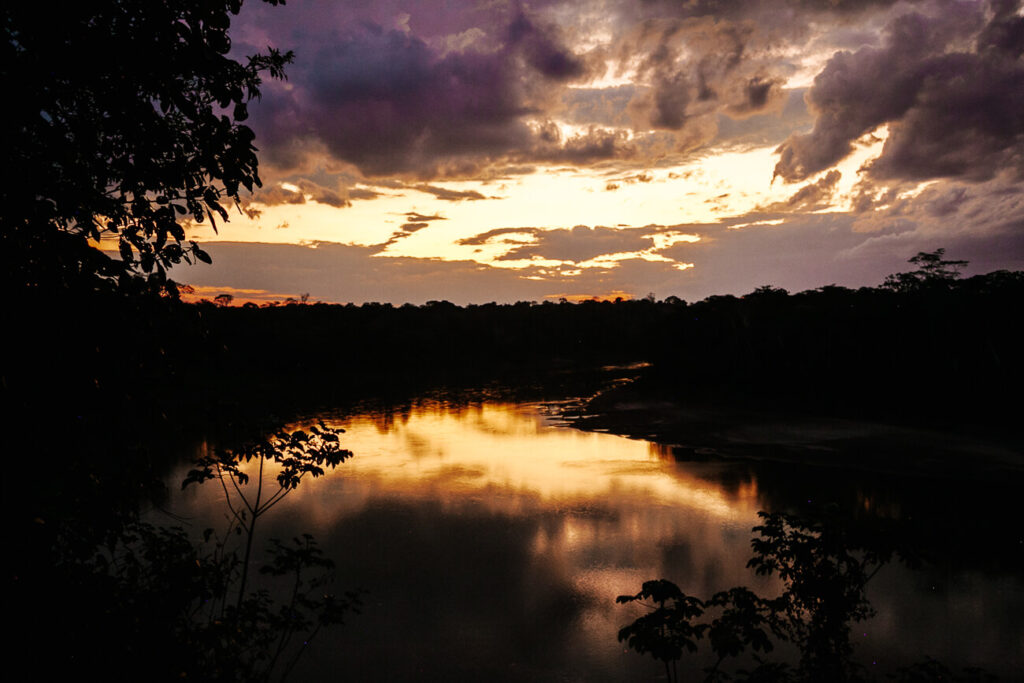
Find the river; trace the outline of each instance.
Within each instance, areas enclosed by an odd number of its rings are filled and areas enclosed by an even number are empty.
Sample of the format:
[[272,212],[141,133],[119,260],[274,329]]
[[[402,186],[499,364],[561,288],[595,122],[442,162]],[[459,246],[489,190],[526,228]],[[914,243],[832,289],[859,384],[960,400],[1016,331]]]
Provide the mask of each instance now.
[[[955,666],[978,665],[1012,680],[1024,667],[1024,588],[1021,517],[1012,501],[1018,481],[965,481],[804,466],[791,462],[679,458],[678,449],[644,440],[574,429],[562,418],[564,403],[455,400],[433,397],[394,408],[371,408],[312,416],[346,430],[342,442],[355,456],[319,480],[306,480],[262,521],[258,541],[310,532],[335,562],[335,590],[365,589],[363,612],[318,636],[298,664],[291,680],[416,680],[647,681],[664,679],[661,664],[628,650],[616,637],[618,630],[644,612],[641,607],[615,604],[615,596],[638,591],[643,580],[667,577],[689,594],[704,596],[741,584],[767,596],[778,592],[780,583],[746,568],[759,510],[780,510],[819,496],[832,498],[855,515],[913,519],[925,529],[942,528],[940,552],[923,569],[911,570],[895,562],[883,568],[867,588],[877,616],[854,626],[855,658],[881,677],[899,665],[931,656]],[[189,487],[172,509],[195,528],[222,523],[227,512],[218,486]],[[698,669],[708,662],[701,654],[684,658],[683,666]],[[171,477],[180,481],[187,466]]]

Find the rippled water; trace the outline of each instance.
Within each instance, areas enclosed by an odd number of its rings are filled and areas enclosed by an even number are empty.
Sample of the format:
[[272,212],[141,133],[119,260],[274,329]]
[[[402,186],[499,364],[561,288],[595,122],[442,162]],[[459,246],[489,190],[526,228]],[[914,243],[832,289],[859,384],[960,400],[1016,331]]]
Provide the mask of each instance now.
[[[663,671],[656,662],[627,651],[615,640],[618,629],[639,615],[634,607],[615,605],[614,596],[637,591],[644,580],[665,576],[689,593],[703,596],[740,584],[771,595],[778,585],[745,569],[756,512],[808,491],[790,465],[751,468],[748,464],[677,462],[668,448],[644,441],[571,429],[560,422],[556,404],[487,402],[464,404],[425,400],[399,411],[372,411],[323,419],[347,430],[342,443],[356,456],[320,480],[306,481],[265,518],[261,539],[311,532],[337,564],[337,589],[360,587],[368,590],[363,613],[318,639],[294,674],[297,680],[657,680]],[[859,661],[881,667],[926,655],[1013,672],[1022,663],[1024,586],[1021,575],[988,566],[951,566],[918,574],[898,566],[886,567],[870,589],[879,616],[857,627]],[[186,493],[177,510],[200,525],[225,518],[219,490],[209,484]],[[865,489],[851,497],[860,506],[878,505],[901,495]]]

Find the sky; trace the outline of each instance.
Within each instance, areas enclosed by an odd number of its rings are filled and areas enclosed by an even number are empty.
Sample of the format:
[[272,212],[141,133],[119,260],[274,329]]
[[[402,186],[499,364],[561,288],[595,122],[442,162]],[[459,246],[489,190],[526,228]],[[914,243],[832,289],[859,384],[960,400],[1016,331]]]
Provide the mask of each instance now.
[[212,255],[214,264],[175,268],[171,277],[194,286],[197,297],[231,293],[239,300],[268,301],[308,294],[311,301],[417,303],[444,299],[458,304],[672,295],[692,302],[714,294],[743,294],[765,284],[797,291],[828,285],[877,285],[918,252],[945,248],[949,258],[970,260],[968,274],[1024,267],[1024,14],[1020,0],[797,0],[365,1],[291,0],[281,8],[250,0],[232,23],[233,54],[240,58],[271,46],[296,53],[286,81],[266,81],[246,123],[255,131],[263,187],[245,197],[226,225],[188,225],[188,234]]

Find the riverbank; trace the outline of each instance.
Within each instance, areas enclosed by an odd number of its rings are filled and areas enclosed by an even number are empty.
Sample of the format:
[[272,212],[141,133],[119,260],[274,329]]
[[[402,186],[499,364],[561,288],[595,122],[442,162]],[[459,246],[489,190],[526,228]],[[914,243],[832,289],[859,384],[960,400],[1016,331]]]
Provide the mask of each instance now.
[[642,381],[616,385],[596,395],[581,406],[566,409],[562,417],[574,427],[585,431],[604,432],[651,441],[668,447],[677,461],[742,460],[783,462],[901,474],[924,474],[943,477],[968,477],[974,480],[998,480],[1007,476],[1024,478],[1024,453],[1019,438],[1009,433],[982,434],[970,426],[951,426],[947,429],[856,417],[818,415],[777,405],[754,407],[748,404],[686,402],[663,397],[648,391]]

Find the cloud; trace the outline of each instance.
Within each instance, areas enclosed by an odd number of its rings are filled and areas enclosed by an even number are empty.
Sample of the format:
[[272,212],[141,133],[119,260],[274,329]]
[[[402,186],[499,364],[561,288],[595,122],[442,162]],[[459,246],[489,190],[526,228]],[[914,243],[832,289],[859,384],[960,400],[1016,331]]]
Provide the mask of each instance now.
[[371,200],[381,196],[381,193],[365,188],[350,188],[348,191],[348,196],[349,200]]
[[526,243],[521,236],[529,234],[531,241],[538,231],[540,230],[536,228],[500,228],[490,230],[476,235],[458,240],[456,244],[463,245],[474,246],[488,243],[496,238],[511,235],[516,235],[520,236],[520,240],[514,240],[506,237],[501,241],[520,244]]
[[214,243],[204,246],[213,258],[213,265],[205,268],[176,268],[172,277],[196,285],[216,288],[229,286],[241,289],[253,288],[252,283],[260,282],[260,288],[276,292],[309,292],[313,300],[343,303],[373,301],[422,304],[429,300],[447,300],[457,303],[518,300],[541,300],[551,291],[547,282],[524,279],[517,271],[490,268],[470,261],[447,261],[398,257],[375,257],[378,248],[331,244],[321,244],[314,247],[249,243]]
[[635,156],[636,148],[630,141],[626,131],[599,127],[594,125],[588,126],[586,130],[564,137],[556,124],[548,120],[539,129],[537,142],[531,150],[522,154],[523,158],[535,162],[561,163],[576,165],[587,165],[594,162],[619,158],[629,158]]
[[471,190],[461,191],[449,189],[433,185],[423,184],[417,184],[411,188],[424,193],[432,194],[439,199],[453,202],[482,200],[487,199],[499,199],[500,197],[487,196],[477,191]]
[[835,193],[836,187],[841,177],[841,172],[833,169],[816,182],[809,183],[801,188],[785,201],[773,203],[760,209],[767,212],[780,212],[813,211],[825,208]]
[[[623,290],[694,296],[774,284],[793,289],[826,283],[875,284],[916,252],[945,246],[953,257],[1019,263],[1021,225],[1020,188],[1024,170],[1024,21],[1018,0],[750,0],[676,0],[498,3],[463,0],[396,0],[386,3],[325,3],[296,1],[283,10],[246,4],[235,45],[251,53],[269,43],[298,53],[287,82],[268,82],[251,115],[267,187],[253,200],[270,204],[314,201],[340,207],[355,201],[406,194],[424,213],[403,214],[385,245],[407,238],[437,219],[438,200],[448,202],[453,232],[489,197],[487,186],[449,190],[444,180],[513,181],[501,194],[516,197],[515,176],[570,165],[592,190],[617,191],[602,201],[637,202],[641,172],[678,182],[680,203],[700,177],[675,173],[677,166],[717,152],[778,148],[777,176],[796,184],[785,197],[718,225],[551,228],[530,218],[527,227],[491,229],[460,241],[484,254],[504,253],[495,267],[428,259],[386,260],[380,243],[363,252],[331,247],[299,252],[325,274],[324,253],[334,253],[366,292],[373,278],[398,278],[388,292],[418,297],[414,285],[439,289],[428,298],[452,298],[443,277],[474,287],[464,296],[477,298],[500,280],[511,294],[497,299]],[[885,130],[880,156],[861,169],[851,214],[803,215],[829,207],[841,181],[836,165]],[[747,167],[699,196],[724,209],[758,193]],[[701,235],[699,243],[670,242],[672,231]],[[984,248],[985,238],[998,245],[1002,256]]]
[[266,98],[270,106],[254,109],[254,125],[272,162],[288,161],[287,152],[309,140],[321,145],[331,157],[356,165],[364,175],[413,174],[423,176],[445,175],[445,167],[478,166],[477,156],[485,159],[528,145],[531,135],[521,118],[526,109],[525,96],[511,62],[503,53],[458,52],[439,57],[422,40],[398,31],[364,24],[334,36],[318,36],[320,43],[307,44],[307,57],[296,64],[298,87],[276,84]]
[[[211,243],[203,246],[213,257],[213,266],[178,267],[171,274],[175,279],[210,288],[263,289],[273,292],[308,292],[314,300],[333,302],[389,301],[396,304],[445,299],[459,304],[543,299],[549,296],[592,295],[618,291],[641,297],[652,291],[661,299],[672,294],[691,301],[715,294],[743,294],[767,283],[797,292],[833,283],[846,286],[879,285],[886,275],[906,269],[906,260],[918,252],[945,247],[950,257],[970,260],[970,274],[1001,268],[1024,268],[1024,195],[1005,177],[986,184],[941,184],[907,200],[900,210],[865,232],[864,217],[839,213],[808,215],[760,213],[735,218],[726,223],[647,227],[627,229],[577,227],[570,230],[544,230],[537,228],[500,228],[463,240],[462,244],[480,244],[507,239],[526,256],[541,256],[538,262],[515,268],[490,266],[469,261],[380,256],[381,245],[361,246],[322,243],[308,246],[243,243]],[[659,236],[685,234],[699,235],[699,241],[679,240],[658,248]],[[635,249],[655,249],[660,261],[627,255]],[[978,232],[961,226],[976,220],[986,227]],[[600,255],[627,254],[624,258],[601,262]],[[749,224],[742,230],[730,230],[730,225]],[[590,258],[590,267],[577,266]]]
[[[777,149],[781,156],[774,173],[789,181],[801,180],[832,166],[851,153],[857,140],[885,123],[890,128],[881,156],[867,167],[868,175],[877,180],[925,179],[944,177],[987,180],[1006,167],[1024,175],[1024,62],[1019,58],[1024,50],[1024,18],[1017,13],[1018,2],[980,3],[937,3],[934,15],[912,12],[898,16],[887,26],[884,45],[836,53],[817,77],[806,99],[817,120],[811,133],[793,135]],[[991,19],[985,20],[986,11],[992,10]]]
[[366,177],[402,175],[424,178],[467,177],[511,156],[528,158],[538,140],[526,121],[556,100],[557,89],[588,72],[585,62],[563,43],[555,26],[541,23],[520,9],[498,22],[492,15],[490,33],[477,26],[471,41],[427,41],[411,33],[408,24],[392,30],[370,20],[304,25],[302,47],[287,83],[267,83],[263,106],[253,108],[253,123],[266,159],[278,167],[299,169],[304,160],[319,152],[334,160],[353,164]]
[[257,190],[254,194],[251,202],[267,205],[293,204],[304,204],[306,200],[304,194],[297,189],[291,189],[278,184],[273,186],[266,186]]
[[389,246],[409,236],[418,231],[428,227],[430,222],[437,220],[447,220],[439,215],[425,215],[414,212],[409,212],[405,214],[408,220],[383,243],[376,245],[376,253],[380,253]]
[[519,8],[514,18],[509,25],[507,31],[508,45],[519,52],[531,66],[547,78],[557,81],[564,81],[578,79],[586,73],[586,67],[583,61],[576,56],[559,41],[553,27],[540,28]]
[[531,230],[536,242],[517,247],[502,256],[502,260],[530,259],[536,257],[578,263],[587,261],[599,256],[621,253],[643,251],[652,247],[652,230],[647,228],[627,228],[590,227],[580,225],[569,229]]
[[965,235],[972,235],[975,240],[1005,236],[1016,236],[1017,247],[1007,250],[1005,244],[985,257],[986,262],[996,262],[1000,253],[1005,261],[1021,263],[1024,252],[1024,189],[1013,171],[1005,171],[993,179],[983,182],[956,180],[938,181],[918,191],[899,192],[899,188],[887,190],[870,199],[872,207],[856,216],[855,229],[864,232],[883,232],[895,225],[904,226],[904,231],[913,230],[904,239],[925,237],[936,242],[949,241],[962,241]]
[[339,208],[346,208],[352,206],[352,200],[367,200],[379,197],[381,193],[368,189],[358,188],[333,189],[302,177],[296,177],[284,182],[269,183],[256,190],[251,197],[244,201],[245,208],[255,203],[266,206],[286,204],[303,204],[310,201]]
[[[715,139],[720,120],[751,119],[748,129],[769,121],[757,115],[780,111],[788,101],[782,84],[795,67],[785,47],[804,43],[810,35],[806,22],[794,20],[798,12],[847,15],[846,3],[767,1],[760,2],[632,3],[615,0],[568,5],[558,2],[533,3],[527,12],[520,4],[412,3],[399,1],[384,7],[373,4],[301,5],[276,13],[253,11],[265,23],[258,32],[251,22],[241,32],[256,49],[261,40],[297,48],[297,60],[289,69],[289,82],[265,82],[263,101],[251,111],[262,159],[282,171],[304,172],[316,165],[349,164],[365,178],[407,177],[422,180],[476,177],[510,165],[561,164],[587,165],[612,160],[649,161],[669,153],[689,152]],[[592,80],[608,73],[631,81],[624,85],[594,87]],[[551,137],[549,123],[555,120],[575,126],[575,133]],[[673,145],[665,147],[665,132]]]
[[425,222],[417,222],[415,223],[406,223],[401,226],[401,231],[408,234],[422,229],[428,227],[429,223]]
[[431,215],[418,213],[418,212],[411,211],[404,214],[410,222],[426,222],[438,220],[446,220],[446,218],[435,214]]

